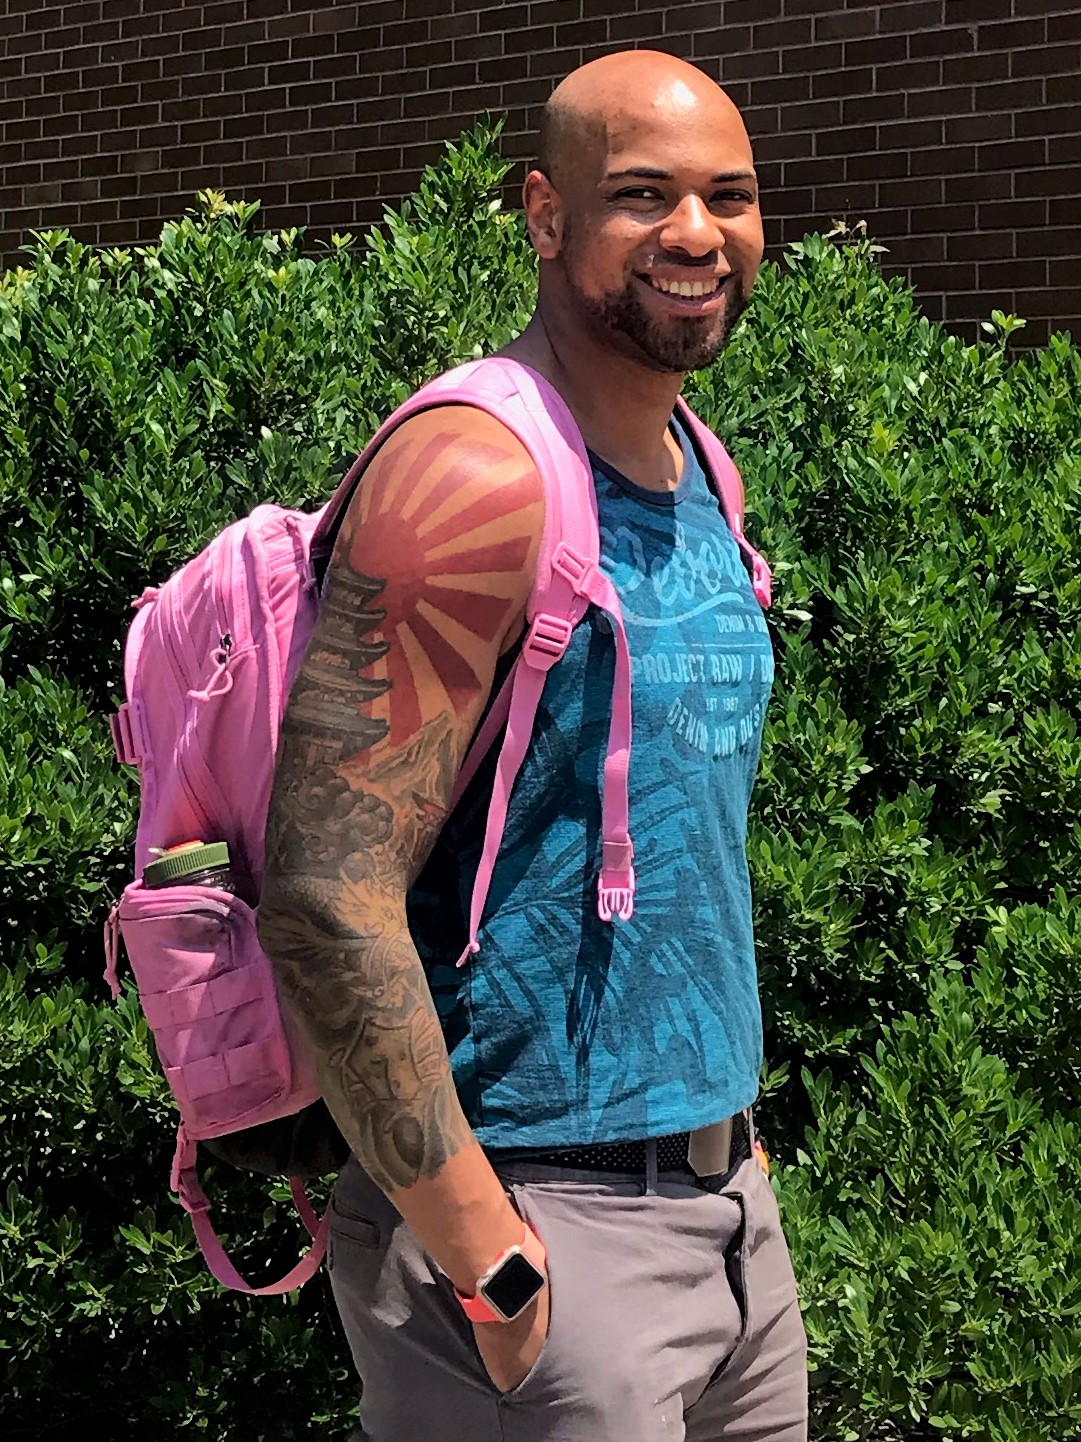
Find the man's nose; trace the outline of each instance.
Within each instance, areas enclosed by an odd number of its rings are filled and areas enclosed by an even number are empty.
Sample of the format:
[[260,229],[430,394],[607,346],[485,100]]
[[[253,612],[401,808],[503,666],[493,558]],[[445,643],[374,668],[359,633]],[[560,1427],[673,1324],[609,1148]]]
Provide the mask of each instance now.
[[716,217],[712,215],[699,195],[689,195],[684,197],[667,218],[660,239],[666,249],[683,251],[694,256],[701,256],[711,251],[723,248],[724,242],[723,230]]

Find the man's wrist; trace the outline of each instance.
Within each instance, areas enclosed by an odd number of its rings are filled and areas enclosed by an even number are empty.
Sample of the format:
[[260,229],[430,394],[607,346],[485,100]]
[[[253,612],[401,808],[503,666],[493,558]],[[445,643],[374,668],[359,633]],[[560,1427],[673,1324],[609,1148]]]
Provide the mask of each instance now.
[[511,1247],[522,1244],[526,1224],[502,1192],[502,1206],[485,1215],[471,1218],[468,1226],[454,1227],[454,1237],[448,1236],[433,1255],[436,1262],[462,1296],[473,1295],[478,1278],[484,1275],[495,1259]]
[[455,1287],[455,1293],[467,1316],[474,1324],[506,1324],[524,1315],[548,1285],[547,1258],[545,1246],[527,1221],[522,1223],[522,1240],[496,1255],[468,1294]]

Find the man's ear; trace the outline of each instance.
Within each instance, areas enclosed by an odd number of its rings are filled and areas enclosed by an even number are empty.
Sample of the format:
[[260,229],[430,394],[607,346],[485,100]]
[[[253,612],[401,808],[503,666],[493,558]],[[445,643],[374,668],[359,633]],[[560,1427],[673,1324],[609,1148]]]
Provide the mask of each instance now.
[[549,177],[542,170],[534,169],[529,172],[523,186],[522,197],[528,232],[535,251],[542,260],[554,259],[559,253],[562,243],[563,219],[561,197]]

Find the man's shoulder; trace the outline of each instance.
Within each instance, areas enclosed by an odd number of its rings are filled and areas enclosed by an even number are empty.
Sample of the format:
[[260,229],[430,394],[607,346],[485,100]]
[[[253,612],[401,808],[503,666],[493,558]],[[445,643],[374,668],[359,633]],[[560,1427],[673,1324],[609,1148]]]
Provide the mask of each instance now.
[[407,506],[413,511],[425,496],[452,485],[464,505],[484,494],[494,514],[501,510],[516,511],[544,500],[544,482],[532,454],[515,432],[496,416],[474,405],[455,403],[433,406],[406,417],[390,434],[367,466],[364,480],[353,500],[359,502],[380,492],[385,508]]

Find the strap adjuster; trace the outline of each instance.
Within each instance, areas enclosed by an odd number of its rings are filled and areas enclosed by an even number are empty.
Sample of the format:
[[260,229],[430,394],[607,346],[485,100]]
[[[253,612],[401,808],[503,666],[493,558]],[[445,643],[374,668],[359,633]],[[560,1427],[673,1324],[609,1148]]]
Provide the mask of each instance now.
[[525,661],[534,669],[546,672],[566,653],[574,627],[568,619],[541,612],[534,618],[523,646],[522,654]]
[[115,751],[119,762],[128,765],[138,765],[140,755],[132,719],[130,703],[125,702],[118,711],[110,716],[109,721]]
[[552,568],[569,582],[576,594],[581,595],[585,594],[584,584],[589,576],[595,571],[595,566],[570,549],[565,542],[561,542],[552,558]]

